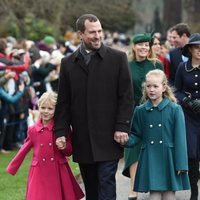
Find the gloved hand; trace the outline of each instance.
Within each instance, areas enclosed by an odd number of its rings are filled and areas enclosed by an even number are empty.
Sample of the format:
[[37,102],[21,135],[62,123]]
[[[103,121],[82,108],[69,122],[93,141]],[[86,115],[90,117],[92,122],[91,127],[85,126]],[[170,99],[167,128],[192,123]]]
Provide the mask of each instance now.
[[189,101],[188,104],[189,107],[194,113],[198,113],[199,115],[200,111],[200,100],[191,100],[193,101]]
[[189,103],[191,102],[191,97],[189,96],[190,97],[186,97],[182,100],[183,104],[181,104],[185,107],[189,107]]

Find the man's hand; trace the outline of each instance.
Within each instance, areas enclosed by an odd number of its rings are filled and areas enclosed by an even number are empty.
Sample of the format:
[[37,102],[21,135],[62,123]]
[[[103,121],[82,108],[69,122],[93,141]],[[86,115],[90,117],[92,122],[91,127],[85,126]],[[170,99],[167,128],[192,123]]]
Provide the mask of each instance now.
[[114,139],[116,142],[121,144],[122,145],[123,145],[127,142],[129,138],[128,133],[119,131],[116,131],[114,134]]
[[58,137],[56,140],[56,146],[57,144],[58,149],[62,150],[66,148],[66,139],[63,135],[62,137]]

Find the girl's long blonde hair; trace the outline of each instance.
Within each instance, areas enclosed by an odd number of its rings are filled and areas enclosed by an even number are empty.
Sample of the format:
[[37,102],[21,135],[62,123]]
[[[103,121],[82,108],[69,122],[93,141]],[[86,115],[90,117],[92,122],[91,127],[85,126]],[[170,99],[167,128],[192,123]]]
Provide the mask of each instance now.
[[173,89],[168,85],[168,81],[166,76],[164,72],[163,71],[159,69],[157,69],[149,71],[146,75],[145,82],[143,84],[143,92],[142,103],[143,103],[150,98],[148,97],[147,93],[146,88],[146,80],[149,76],[153,75],[155,76],[162,77],[163,81],[162,80],[163,85],[167,88],[166,89],[163,93],[163,97],[167,97],[168,98],[173,102],[177,103],[177,100],[173,92]]

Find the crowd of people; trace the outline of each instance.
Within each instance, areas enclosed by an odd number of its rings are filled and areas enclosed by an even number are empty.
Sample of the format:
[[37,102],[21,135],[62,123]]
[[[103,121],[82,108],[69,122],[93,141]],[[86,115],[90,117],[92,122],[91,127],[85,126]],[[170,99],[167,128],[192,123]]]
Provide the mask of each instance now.
[[[85,188],[86,200],[116,200],[116,185],[115,176],[119,160],[124,156],[125,164],[123,172],[124,176],[130,177],[130,193],[126,195],[129,200],[136,200],[138,192],[150,192],[150,200],[175,199],[175,192],[179,190],[191,190],[191,200],[198,200],[198,190],[200,147],[200,33],[192,33],[188,24],[182,23],[176,24],[168,30],[165,38],[159,33],[137,33],[132,38],[124,34],[104,32],[98,18],[91,14],[86,14],[79,17],[76,22],[76,42],[71,39],[56,41],[54,37],[48,35],[38,42],[27,40],[17,40],[12,37],[0,38],[0,152],[5,154],[16,148],[20,148],[19,153],[9,166],[8,170],[12,175],[11,167],[22,153],[26,147],[30,149],[34,143],[30,139],[34,133],[39,131],[37,126],[47,127],[56,138],[50,140],[48,144],[55,143],[62,153],[71,144],[73,160],[78,163]],[[40,99],[49,93],[54,92],[58,93],[55,104],[41,106]],[[27,199],[34,199],[35,184],[31,190],[28,186]],[[76,187],[77,195],[73,194],[75,200],[83,197],[80,188]],[[64,191],[58,194],[60,200],[69,199]],[[39,155],[32,159],[40,163],[40,159],[46,158]],[[41,109],[46,110],[47,123],[45,125],[45,116]],[[29,130],[27,135],[28,127],[34,127],[34,131]],[[53,194],[47,198],[54,200]],[[39,126],[37,119],[41,119]],[[54,126],[53,130],[48,126]],[[63,191],[66,188],[61,185]],[[55,178],[55,182],[60,180]],[[35,166],[36,162],[31,163]],[[52,171],[54,175],[59,176]],[[49,98],[47,102],[51,102]]]

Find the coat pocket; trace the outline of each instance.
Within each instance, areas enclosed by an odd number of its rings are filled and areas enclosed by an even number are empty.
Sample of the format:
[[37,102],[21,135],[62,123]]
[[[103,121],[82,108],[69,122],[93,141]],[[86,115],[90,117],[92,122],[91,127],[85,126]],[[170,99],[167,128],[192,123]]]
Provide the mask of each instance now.
[[66,164],[67,163],[67,159],[61,159],[57,162],[59,162],[59,164]]
[[31,164],[31,166],[35,166],[39,163],[38,162],[37,160],[33,160]]
[[142,150],[146,148],[146,144],[142,144],[141,149]]
[[168,143],[168,147],[170,148],[174,148],[174,144],[172,143]]

